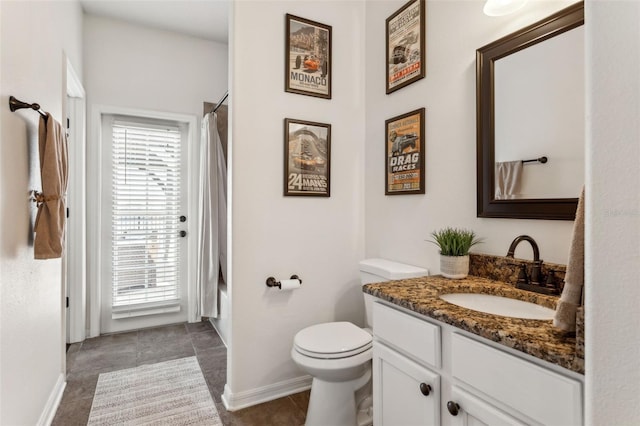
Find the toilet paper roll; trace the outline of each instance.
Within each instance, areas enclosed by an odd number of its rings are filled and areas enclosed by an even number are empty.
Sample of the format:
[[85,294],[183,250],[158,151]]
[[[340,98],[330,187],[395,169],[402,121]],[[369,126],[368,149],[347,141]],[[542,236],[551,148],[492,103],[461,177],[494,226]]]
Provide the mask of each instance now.
[[286,279],[280,281],[281,286],[281,290],[286,290],[286,291],[290,290],[294,290],[300,288],[301,284],[300,280],[298,279]]

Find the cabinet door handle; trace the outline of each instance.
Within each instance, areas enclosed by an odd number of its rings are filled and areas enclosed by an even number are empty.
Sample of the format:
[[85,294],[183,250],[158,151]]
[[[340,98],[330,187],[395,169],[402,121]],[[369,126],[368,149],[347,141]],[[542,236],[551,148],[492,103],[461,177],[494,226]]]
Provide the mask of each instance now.
[[419,385],[421,393],[425,396],[428,396],[432,390],[432,387],[429,385],[423,382]]
[[459,412],[460,408],[459,404],[453,401],[448,401],[447,404],[447,408],[449,412],[452,416],[457,416]]

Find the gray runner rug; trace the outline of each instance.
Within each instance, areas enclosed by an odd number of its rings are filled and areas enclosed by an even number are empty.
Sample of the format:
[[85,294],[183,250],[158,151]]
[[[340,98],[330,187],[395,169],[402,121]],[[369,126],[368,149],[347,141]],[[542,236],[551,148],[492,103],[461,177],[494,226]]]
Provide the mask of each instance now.
[[103,425],[193,425],[223,426],[198,363],[196,357],[184,358],[107,373],[100,374],[97,385],[89,418],[88,425],[92,426]]

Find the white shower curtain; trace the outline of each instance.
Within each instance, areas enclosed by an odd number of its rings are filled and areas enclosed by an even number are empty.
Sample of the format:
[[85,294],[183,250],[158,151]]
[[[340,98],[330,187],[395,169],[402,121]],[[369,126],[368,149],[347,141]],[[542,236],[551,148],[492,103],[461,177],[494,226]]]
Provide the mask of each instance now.
[[199,305],[199,315],[214,318],[218,316],[218,306],[217,299],[218,293],[219,267],[222,273],[222,277],[226,282],[226,261],[227,255],[226,242],[226,164],[219,134],[217,128],[217,114],[208,112],[203,119],[202,124],[200,154],[200,187],[198,215],[199,224],[198,241],[198,259],[197,278]]

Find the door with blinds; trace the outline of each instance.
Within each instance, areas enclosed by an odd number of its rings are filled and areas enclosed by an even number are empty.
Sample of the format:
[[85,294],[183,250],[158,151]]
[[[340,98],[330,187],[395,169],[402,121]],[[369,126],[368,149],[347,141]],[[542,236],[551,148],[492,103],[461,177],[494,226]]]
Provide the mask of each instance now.
[[102,115],[102,220],[101,333],[122,331],[187,321],[187,226],[188,187],[187,166],[188,125],[184,123],[138,117],[114,115]]

